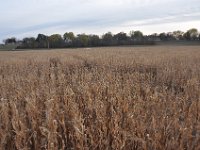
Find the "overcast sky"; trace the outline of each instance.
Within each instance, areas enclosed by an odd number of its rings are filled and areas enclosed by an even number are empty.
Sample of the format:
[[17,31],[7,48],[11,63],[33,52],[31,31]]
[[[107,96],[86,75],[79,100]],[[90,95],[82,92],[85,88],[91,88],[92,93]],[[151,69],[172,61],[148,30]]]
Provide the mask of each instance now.
[[39,32],[48,35],[56,33],[62,34],[66,32],[72,31],[75,33],[83,33],[90,34],[92,33],[100,35],[108,31],[115,33],[122,31],[127,32],[127,33],[132,30],[140,30],[147,34],[158,32],[179,30],[185,31],[190,28],[194,27],[200,30],[200,0],[0,0],[0,42],[4,39],[10,37],[22,38],[26,36],[32,36],[36,37]]

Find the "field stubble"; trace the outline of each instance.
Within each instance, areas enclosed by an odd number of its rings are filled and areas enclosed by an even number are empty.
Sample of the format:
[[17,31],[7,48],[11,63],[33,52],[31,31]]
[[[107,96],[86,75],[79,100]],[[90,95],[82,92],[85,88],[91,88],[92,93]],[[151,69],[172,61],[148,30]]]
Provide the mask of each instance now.
[[0,149],[91,149],[147,149],[151,150],[160,149],[200,149],[200,71],[200,47],[196,46],[176,46],[172,47],[168,46],[158,46],[156,47],[123,47],[80,49],[41,51],[0,52]]

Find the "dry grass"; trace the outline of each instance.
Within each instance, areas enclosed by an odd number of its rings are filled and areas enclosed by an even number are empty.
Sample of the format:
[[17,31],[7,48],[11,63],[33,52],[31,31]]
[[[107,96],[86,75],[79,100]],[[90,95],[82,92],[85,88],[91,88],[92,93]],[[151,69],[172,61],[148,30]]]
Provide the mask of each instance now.
[[176,149],[200,150],[200,53],[200,47],[190,46],[181,47],[183,46],[165,47],[158,46],[156,47],[140,47],[132,48],[128,47],[114,48],[76,49],[44,51],[12,52],[0,52],[0,149],[4,150],[17,149],[21,150],[34,149],[47,149],[51,150],[60,149],[128,149],[147,149],[151,150]]

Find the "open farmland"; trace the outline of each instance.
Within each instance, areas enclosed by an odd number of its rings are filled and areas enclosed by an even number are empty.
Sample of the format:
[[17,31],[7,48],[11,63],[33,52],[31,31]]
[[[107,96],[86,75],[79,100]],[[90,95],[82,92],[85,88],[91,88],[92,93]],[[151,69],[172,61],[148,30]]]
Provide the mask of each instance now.
[[0,52],[0,149],[4,150],[15,149],[25,150],[28,149],[47,149],[51,150],[58,149],[122,149],[126,150],[131,149],[146,149],[150,150],[175,149],[192,149],[196,150],[200,149],[200,46],[155,46],[153,47],[114,47],[104,48],[80,49],[28,51],[4,51]]

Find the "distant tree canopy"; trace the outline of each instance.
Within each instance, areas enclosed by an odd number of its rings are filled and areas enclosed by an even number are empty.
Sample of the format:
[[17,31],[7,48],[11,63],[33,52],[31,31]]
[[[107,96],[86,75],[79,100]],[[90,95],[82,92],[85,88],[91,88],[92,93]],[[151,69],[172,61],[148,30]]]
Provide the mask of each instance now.
[[67,32],[63,35],[63,39],[66,41],[64,42],[73,42],[75,40],[75,36],[73,32]]
[[140,31],[131,31],[130,33],[131,39],[135,40],[139,40],[137,41],[142,40],[143,36],[143,33]]
[[16,38],[15,37],[9,38],[5,40],[4,41],[5,44],[15,44],[19,47],[17,48],[56,48],[77,47],[85,47],[106,46],[128,45],[151,45],[156,43],[154,42],[165,41],[200,41],[200,34],[198,30],[194,28],[193,28],[191,29],[190,29],[186,32],[185,33],[179,30],[173,32],[169,32],[165,33],[165,32],[159,34],[155,33],[150,35],[145,35],[140,31],[138,30],[134,31],[130,31],[129,35],[123,32],[118,32],[120,33],[113,34],[110,32],[105,33],[101,37],[97,35],[91,34],[92,35],[83,34],[85,33],[76,35],[72,32],[66,32],[63,36],[59,34],[54,34],[49,36],[42,34],[38,34],[37,38],[31,37],[27,37],[20,41],[21,40],[16,40]]
[[15,37],[11,37],[13,38],[9,38],[5,40],[4,41],[5,44],[15,44],[17,41]]
[[102,37],[102,42],[103,46],[108,45],[106,46],[112,45],[113,41],[113,36],[111,32],[107,32],[109,33],[105,33]]
[[38,34],[37,39],[36,37],[37,46],[40,48],[49,48],[49,37],[43,34]]
[[99,36],[97,35],[90,35],[89,38],[89,46],[101,46],[101,40]]
[[48,40],[49,42],[50,48],[62,48],[64,44],[64,41],[61,35],[57,34],[52,34],[54,35],[49,36]]
[[27,48],[32,48],[36,47],[36,39],[34,37],[30,37],[28,38],[24,38],[22,41],[22,45]]
[[197,29],[193,28],[189,30],[184,34],[184,37],[188,40],[198,40],[199,33]]
[[75,46],[76,45],[79,47],[85,47],[90,45],[88,45],[89,43],[89,36],[85,34],[81,34],[77,35],[75,42]]
[[126,45],[127,41],[128,41],[128,37],[126,33],[122,32],[118,33],[115,35],[113,37],[115,41],[115,44]]
[[177,37],[178,39],[177,35],[173,34],[177,32],[175,30],[172,34],[172,32],[164,33],[160,33],[159,36],[160,40],[163,41],[172,41],[176,40]]
[[185,38],[183,36],[184,34],[185,33],[179,30],[176,31],[175,32],[174,30],[173,35],[176,40],[183,40]]

